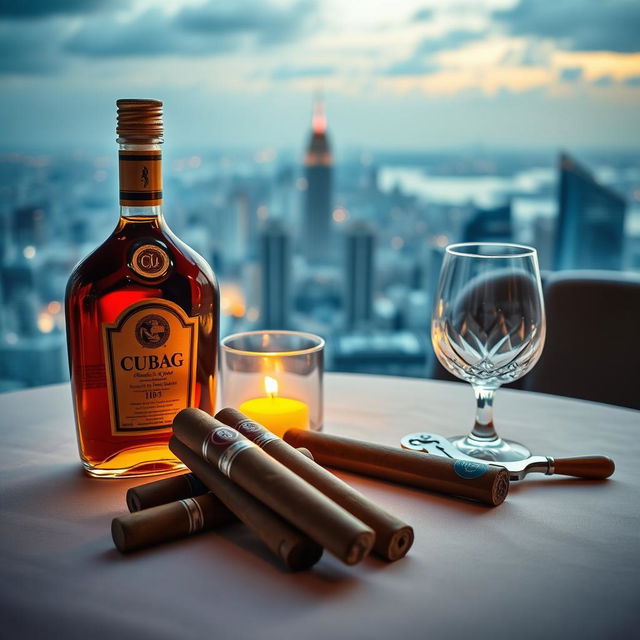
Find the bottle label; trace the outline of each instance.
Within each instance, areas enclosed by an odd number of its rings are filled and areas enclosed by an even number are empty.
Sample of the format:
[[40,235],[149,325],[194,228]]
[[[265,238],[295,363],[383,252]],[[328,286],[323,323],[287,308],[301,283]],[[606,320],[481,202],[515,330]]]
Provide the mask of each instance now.
[[157,150],[145,151],[128,151],[120,150],[119,157],[120,205],[129,207],[142,206],[156,206],[162,204],[162,172],[161,151]]
[[112,435],[124,435],[169,430],[175,415],[181,410],[195,404],[195,389],[197,334],[196,318],[190,318],[179,306],[167,300],[155,299],[145,299],[130,306],[120,313],[115,323],[104,323],[102,328],[110,405]]

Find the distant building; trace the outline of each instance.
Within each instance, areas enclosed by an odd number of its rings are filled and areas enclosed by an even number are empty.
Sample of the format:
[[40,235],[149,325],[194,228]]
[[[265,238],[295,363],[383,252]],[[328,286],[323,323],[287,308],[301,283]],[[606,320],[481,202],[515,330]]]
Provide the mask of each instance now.
[[463,242],[510,242],[513,236],[512,223],[511,203],[509,202],[501,206],[489,209],[477,209],[472,217],[464,227]]
[[288,329],[291,306],[291,287],[290,283],[291,271],[291,242],[288,234],[279,220],[273,220],[268,222],[260,236],[261,294],[261,301],[260,324],[264,329]]
[[331,226],[332,204],[332,169],[333,161],[327,135],[327,124],[322,102],[316,100],[312,122],[312,133],[305,159],[305,169],[306,185],[304,211],[304,223],[301,230],[302,236],[302,244],[307,261],[312,265],[325,264],[331,262]]
[[44,207],[40,206],[28,206],[15,209],[13,213],[12,225],[13,239],[17,246],[21,249],[27,246],[40,247],[44,245],[47,239]]
[[549,270],[553,268],[556,224],[555,218],[543,216],[537,216],[533,223],[533,245],[536,249],[538,256],[539,267],[543,270]]
[[360,221],[353,224],[346,233],[345,278],[345,294],[344,303],[346,326],[350,329],[358,329],[365,328],[370,325],[373,318],[374,265],[375,234],[372,227],[367,223]]
[[224,240],[223,250],[231,264],[235,265],[247,259],[249,250],[251,227],[251,201],[250,196],[246,189],[239,187],[231,194],[231,203],[232,211],[231,215],[223,215],[223,236]]
[[431,240],[427,247],[425,288],[432,305],[433,304],[439,283],[441,269],[444,258],[445,250],[445,246],[440,242]]
[[609,269],[616,270],[622,268],[626,202],[622,197],[610,189],[599,184],[589,172],[566,154],[561,154],[559,161],[558,221],[555,251],[555,269]]
[[429,359],[428,342],[428,333],[424,331],[418,333],[409,331],[376,331],[374,332],[363,332],[343,333],[334,337],[332,350],[333,370],[338,371],[404,376],[425,376]]

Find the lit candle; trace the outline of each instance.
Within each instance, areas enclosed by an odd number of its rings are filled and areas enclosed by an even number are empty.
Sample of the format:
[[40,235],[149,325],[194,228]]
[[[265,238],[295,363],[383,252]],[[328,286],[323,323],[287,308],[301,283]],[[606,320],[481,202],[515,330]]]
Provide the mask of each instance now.
[[264,386],[267,396],[248,400],[240,405],[239,410],[253,420],[261,424],[276,435],[282,437],[287,430],[294,428],[309,429],[309,412],[307,404],[297,400],[278,396],[278,381],[266,375],[264,382]]

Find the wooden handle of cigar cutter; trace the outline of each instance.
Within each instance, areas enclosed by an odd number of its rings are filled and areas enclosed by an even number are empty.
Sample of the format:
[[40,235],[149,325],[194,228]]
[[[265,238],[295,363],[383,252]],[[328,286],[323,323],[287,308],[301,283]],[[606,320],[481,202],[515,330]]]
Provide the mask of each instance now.
[[611,458],[604,456],[580,456],[582,457],[562,458],[553,458],[553,473],[563,475],[592,479],[605,479],[612,475],[615,469],[615,464]]

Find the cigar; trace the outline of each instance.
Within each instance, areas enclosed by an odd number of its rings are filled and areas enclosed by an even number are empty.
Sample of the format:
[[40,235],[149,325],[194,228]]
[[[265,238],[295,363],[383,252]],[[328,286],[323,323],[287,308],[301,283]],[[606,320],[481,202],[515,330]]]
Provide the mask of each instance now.
[[295,528],[261,502],[253,497],[182,443],[175,436],[170,439],[169,448],[192,472],[196,474],[230,511],[258,536],[274,554],[280,558],[289,569],[297,571],[309,568],[319,560],[322,554],[322,547]]
[[205,494],[163,504],[115,518],[112,522],[111,531],[116,548],[123,553],[129,552],[215,528],[236,519],[234,515],[211,492]]
[[388,561],[394,561],[404,557],[413,543],[414,535],[412,527],[385,511],[360,493],[313,461],[308,459],[292,446],[240,412],[232,408],[226,408],[215,414],[217,419],[237,430],[260,447],[271,456],[283,464],[373,529],[375,533],[375,540],[373,551]]
[[[139,485],[128,490],[126,496],[126,501],[130,512],[135,512],[164,504],[205,494],[209,491],[206,485],[199,480],[194,473],[185,473],[174,477],[161,479],[150,483]],[[306,448],[298,448],[300,452],[307,457],[312,459],[311,453]]]
[[476,500],[494,506],[501,504],[506,498],[509,488],[509,476],[506,469],[481,462],[464,462],[454,460],[338,436],[298,429],[290,429],[284,435],[284,440],[294,447],[303,446],[309,449],[318,463],[329,466],[443,493]]
[[[177,414],[173,421],[174,436],[237,484],[350,566],[359,562],[370,552],[376,536],[372,529],[262,450],[238,432],[216,420],[203,411],[190,407]],[[196,474],[206,482],[205,478],[196,470]]]
[[126,495],[126,503],[131,513],[176,501],[202,495],[209,491],[206,485],[199,480],[192,472],[156,481],[130,488]]

